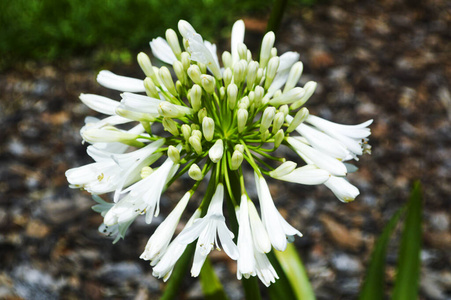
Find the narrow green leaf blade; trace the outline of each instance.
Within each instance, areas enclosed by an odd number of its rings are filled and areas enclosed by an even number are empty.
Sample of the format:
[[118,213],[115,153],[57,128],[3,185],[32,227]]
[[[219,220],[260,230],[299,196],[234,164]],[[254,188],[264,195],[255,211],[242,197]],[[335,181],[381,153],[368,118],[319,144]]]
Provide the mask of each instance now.
[[207,258],[203,266],[200,273],[200,281],[205,298],[205,299],[218,300],[224,300],[228,299],[224,291],[223,287],[218,278],[214,270],[208,257]]
[[421,185],[419,181],[414,183],[414,184],[408,205],[399,254],[397,269],[397,274],[392,299],[418,299],[418,294],[420,267],[421,235],[422,237],[422,198]]
[[296,299],[296,296],[288,279],[284,271],[275,254],[274,248],[271,252],[267,253],[267,256],[278,275],[280,279],[277,279],[275,283],[271,284],[268,289],[270,297],[270,299],[276,300],[287,299]]
[[405,206],[395,213],[384,228],[376,243],[372,253],[367,272],[359,298],[361,300],[377,300],[384,299],[384,286],[385,276],[386,254],[387,246],[391,236],[401,216],[405,209]]
[[314,292],[307,275],[307,273],[294,245],[289,243],[285,251],[274,251],[277,258],[278,259],[283,270],[286,275],[289,282],[297,299],[304,300],[314,300],[315,298]]

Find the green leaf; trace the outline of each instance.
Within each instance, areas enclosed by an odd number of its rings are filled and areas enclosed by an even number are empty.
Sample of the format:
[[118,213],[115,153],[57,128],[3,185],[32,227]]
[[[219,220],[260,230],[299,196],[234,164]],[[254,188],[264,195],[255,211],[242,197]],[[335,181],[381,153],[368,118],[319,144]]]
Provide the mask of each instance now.
[[360,294],[359,299],[364,300],[377,300],[384,299],[384,290],[385,292],[384,284],[387,246],[391,236],[401,216],[405,209],[405,206],[396,212],[384,228],[376,243],[372,253],[367,272]]
[[207,257],[201,270],[200,275],[200,281],[205,298],[205,299],[220,300],[224,299],[228,299],[220,282],[212,266],[209,258]]
[[271,284],[268,288],[270,299],[278,300],[285,299],[296,299],[296,297],[292,287],[284,271],[275,254],[276,249],[266,254],[277,273],[279,277],[275,283]]
[[304,300],[310,300],[315,299],[314,292],[307,275],[306,271],[294,245],[289,243],[285,251],[281,252],[281,251],[274,250],[275,255],[279,261],[281,266],[283,270],[286,275],[289,282],[297,299]]
[[418,291],[420,268],[421,234],[422,236],[422,198],[421,185],[418,180],[414,185],[409,201],[401,242],[398,261],[396,279],[392,299],[418,299]]

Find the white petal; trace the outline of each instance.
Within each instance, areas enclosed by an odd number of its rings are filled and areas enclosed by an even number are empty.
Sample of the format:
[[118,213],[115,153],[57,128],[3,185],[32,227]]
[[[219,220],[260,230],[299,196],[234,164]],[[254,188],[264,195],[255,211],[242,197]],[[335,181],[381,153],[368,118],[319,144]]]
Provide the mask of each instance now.
[[321,184],[327,181],[331,176],[329,172],[311,165],[308,165],[303,167],[295,169],[291,173],[281,176],[273,177],[279,180],[302,184],[307,185],[314,185]]
[[165,39],[159,37],[155,39],[153,39],[150,43],[150,45],[152,52],[153,55],[160,60],[168,64],[172,65],[177,59],[171,48]]
[[119,102],[103,96],[91,94],[81,94],[79,98],[86,105],[90,108],[104,114],[111,115],[116,115],[115,110],[116,108],[119,104]]
[[244,42],[245,29],[245,25],[243,21],[244,20],[239,20],[234,23],[234,24],[232,28],[231,39],[231,52],[233,63],[232,65],[239,61],[238,50],[238,45]]
[[121,91],[126,92],[145,92],[144,83],[143,85],[143,80],[117,75],[107,70],[103,70],[98,73],[97,79],[98,83],[105,87],[112,89]]
[[345,202],[350,202],[354,200],[360,193],[358,189],[353,185],[349,183],[346,179],[338,177],[332,176],[325,184],[335,195],[340,201]]

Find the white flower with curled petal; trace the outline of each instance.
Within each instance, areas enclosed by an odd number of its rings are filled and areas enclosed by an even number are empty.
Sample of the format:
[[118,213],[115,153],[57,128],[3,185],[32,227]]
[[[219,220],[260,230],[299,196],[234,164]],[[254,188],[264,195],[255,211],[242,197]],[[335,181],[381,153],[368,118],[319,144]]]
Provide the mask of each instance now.
[[291,182],[307,185],[317,185],[322,184],[329,180],[331,175],[327,170],[320,169],[313,165],[308,165],[295,169],[287,174],[281,175],[275,174],[277,173],[270,172],[270,176],[276,179]]
[[291,67],[299,60],[299,53],[291,51],[285,53],[280,56],[280,60],[276,75],[273,81],[268,90],[268,96],[271,96],[285,84],[288,78],[290,71]]
[[106,70],[99,71],[97,78],[97,82],[104,87],[124,92],[145,92],[145,89],[143,81],[144,80],[123,76],[117,75],[110,71]]
[[241,200],[239,208],[236,213],[239,226],[237,246],[238,247],[239,255],[237,262],[237,277],[239,280],[243,277],[248,278],[251,276],[255,276],[255,267],[254,248],[249,219],[248,200],[248,196],[244,194],[241,196]]
[[217,237],[218,237],[222,247],[227,255],[234,260],[238,259],[239,253],[237,246],[236,246],[233,241],[234,234],[227,228],[223,214],[222,209],[224,194],[224,186],[220,183],[219,183],[209,205],[206,215],[202,218],[196,220],[192,226],[180,234],[180,243],[185,244],[189,244],[198,238],[195,253],[191,274],[193,277],[197,277],[207,256],[215,246],[219,248]]
[[[220,69],[216,53],[212,53],[213,47],[212,49],[211,45],[206,46],[201,35],[199,35],[189,23],[183,20],[179,20],[178,27],[181,34],[188,42],[188,51],[191,55],[191,60],[199,62],[205,64],[217,79],[222,79],[222,75]],[[216,49],[216,47],[213,48]]]
[[156,37],[158,38],[152,40],[150,43],[151,50],[153,55],[160,60],[168,64],[172,65],[177,59],[171,48],[166,40],[160,37]]
[[303,236],[300,232],[287,223],[283,217],[280,214],[275,206],[267,184],[263,176],[254,172],[255,179],[259,201],[260,203],[262,219],[272,245],[277,250],[284,251],[287,245],[287,238],[291,241],[294,235]]
[[90,108],[101,113],[108,115],[116,115],[115,110],[119,105],[120,104],[119,102],[103,96],[92,94],[81,94],[79,97],[82,102]]
[[354,200],[360,194],[359,190],[355,186],[351,184],[345,179],[340,177],[332,176],[329,180],[324,183],[324,185],[328,187],[340,201],[345,202],[350,202]]

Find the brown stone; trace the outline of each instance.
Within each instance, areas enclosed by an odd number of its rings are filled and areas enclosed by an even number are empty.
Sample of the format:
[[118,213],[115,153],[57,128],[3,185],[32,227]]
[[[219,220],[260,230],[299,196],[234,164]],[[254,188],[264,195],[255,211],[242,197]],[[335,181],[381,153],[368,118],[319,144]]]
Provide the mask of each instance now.
[[334,220],[333,218],[324,214],[319,217],[324,226],[326,230],[327,235],[336,243],[338,247],[349,250],[358,251],[362,246],[364,241],[362,235],[360,231],[356,229],[350,229]]
[[46,237],[50,232],[50,228],[39,220],[30,220],[27,225],[26,230],[26,235],[33,238],[38,238],[38,239]]

